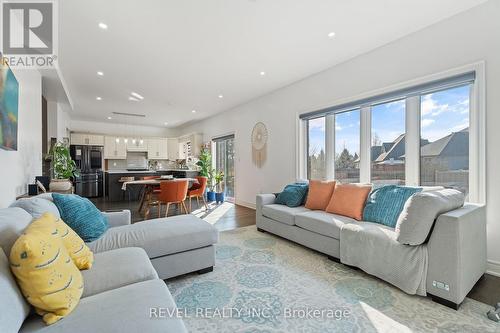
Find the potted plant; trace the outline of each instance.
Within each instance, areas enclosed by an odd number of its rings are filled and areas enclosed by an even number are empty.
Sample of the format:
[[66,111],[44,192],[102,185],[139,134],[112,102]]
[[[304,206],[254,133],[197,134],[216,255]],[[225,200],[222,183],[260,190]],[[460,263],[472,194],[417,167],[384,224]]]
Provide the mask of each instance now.
[[212,202],[212,201],[216,201],[216,195],[215,191],[216,183],[215,181],[216,171],[215,169],[209,168],[207,171],[208,182],[207,193],[207,201]]
[[209,177],[209,173],[211,168],[212,163],[211,154],[209,150],[205,148],[204,147],[201,151],[197,161],[196,165],[201,169],[199,170],[200,176]]
[[219,203],[223,203],[225,199],[223,182],[224,178],[224,174],[221,170],[221,172],[217,172],[214,177],[216,190],[216,202]]
[[211,202],[216,200],[214,189],[214,181],[215,171],[212,167],[212,161],[211,154],[210,150],[206,148],[202,148],[196,164],[200,169],[199,172],[200,176],[208,177],[208,184],[206,192],[207,201]]
[[76,177],[79,175],[75,162],[71,158],[69,150],[65,144],[58,142],[51,149],[49,153],[51,161],[52,178],[49,186],[50,192],[69,193],[73,193],[73,188],[71,178]]

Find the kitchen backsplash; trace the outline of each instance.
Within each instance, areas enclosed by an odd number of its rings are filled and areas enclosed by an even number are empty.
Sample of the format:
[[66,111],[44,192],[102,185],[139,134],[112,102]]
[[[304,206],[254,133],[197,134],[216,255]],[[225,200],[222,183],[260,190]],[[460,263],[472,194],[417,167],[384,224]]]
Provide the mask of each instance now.
[[[115,170],[138,169],[149,169],[147,155],[146,153],[138,153],[128,152],[126,160],[118,160],[108,159],[108,170]],[[158,160],[156,164],[160,170],[161,169],[172,168],[176,166],[175,161],[163,160]],[[149,160],[150,164],[154,164],[155,160]]]

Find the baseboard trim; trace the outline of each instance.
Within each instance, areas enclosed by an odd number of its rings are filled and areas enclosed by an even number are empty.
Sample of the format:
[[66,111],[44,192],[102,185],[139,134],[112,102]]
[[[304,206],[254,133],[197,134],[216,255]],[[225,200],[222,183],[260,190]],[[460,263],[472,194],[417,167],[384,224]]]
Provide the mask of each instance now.
[[244,201],[236,199],[235,202],[236,206],[237,205],[243,206],[254,210],[256,209],[256,204],[254,203]]
[[492,275],[499,277],[500,277],[500,262],[495,261],[491,260],[488,260],[487,265],[487,269],[486,273]]

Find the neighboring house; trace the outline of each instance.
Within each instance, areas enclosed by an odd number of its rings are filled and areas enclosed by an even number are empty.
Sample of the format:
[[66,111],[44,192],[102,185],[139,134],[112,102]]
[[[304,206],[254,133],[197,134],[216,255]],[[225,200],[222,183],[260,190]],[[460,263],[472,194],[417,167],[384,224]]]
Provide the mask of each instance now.
[[459,132],[454,132],[440,139],[426,145],[421,148],[421,185],[430,185],[439,184],[448,187],[452,187],[461,190],[468,188],[469,150],[469,127]]

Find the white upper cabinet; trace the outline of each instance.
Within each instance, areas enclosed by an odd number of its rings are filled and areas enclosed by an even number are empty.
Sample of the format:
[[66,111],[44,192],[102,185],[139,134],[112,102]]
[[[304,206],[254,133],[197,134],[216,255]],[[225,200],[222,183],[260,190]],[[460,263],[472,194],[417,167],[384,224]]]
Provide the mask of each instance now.
[[106,135],[83,133],[71,133],[70,143],[73,145],[83,145],[104,146],[104,159],[127,159],[127,152],[147,152],[147,159],[158,160],[169,160],[174,161],[177,159],[185,159],[191,157],[197,158],[200,153],[202,142],[202,134],[191,134],[178,138],[144,137],[133,137]]
[[127,144],[125,143],[123,138],[117,137],[106,136],[104,139],[104,159],[127,159]]
[[149,138],[148,141],[147,149],[148,155],[148,159],[168,159],[168,139],[164,138]]
[[175,138],[169,138],[168,141],[168,158],[170,161],[174,161],[179,158],[179,139]]
[[104,136],[102,135],[93,134],[81,133],[71,133],[70,142],[70,144],[75,145],[86,145],[103,146],[104,144]]
[[187,135],[179,138],[178,140],[179,158],[186,159],[191,157],[198,158],[201,151],[202,141],[202,134],[190,134],[192,135]]

